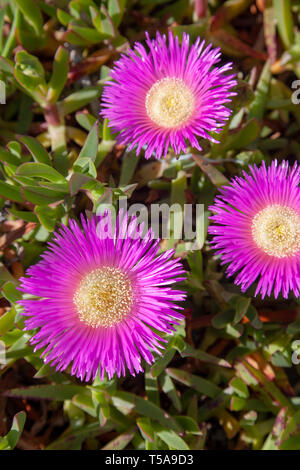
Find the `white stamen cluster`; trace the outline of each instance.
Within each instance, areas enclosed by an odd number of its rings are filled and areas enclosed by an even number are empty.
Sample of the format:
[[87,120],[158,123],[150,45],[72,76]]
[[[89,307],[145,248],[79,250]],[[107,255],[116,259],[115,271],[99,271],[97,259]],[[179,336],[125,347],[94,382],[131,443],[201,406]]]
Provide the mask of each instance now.
[[300,218],[297,212],[293,209],[289,207],[278,205],[270,205],[255,215],[252,224],[252,235],[255,242],[266,254],[279,258],[283,258],[295,255],[300,249]]
[[146,95],[146,110],[148,115],[151,120],[160,126],[166,128],[175,128],[185,123],[191,116],[194,110],[194,96],[191,90],[187,86],[182,79],[174,77],[166,77],[154,83]]
[[77,310],[80,320],[93,328],[102,327],[111,327],[116,325],[122,321],[129,313],[133,302],[132,287],[129,278],[119,269],[111,267],[104,267],[104,268],[93,270],[84,277],[74,295],[73,300]]

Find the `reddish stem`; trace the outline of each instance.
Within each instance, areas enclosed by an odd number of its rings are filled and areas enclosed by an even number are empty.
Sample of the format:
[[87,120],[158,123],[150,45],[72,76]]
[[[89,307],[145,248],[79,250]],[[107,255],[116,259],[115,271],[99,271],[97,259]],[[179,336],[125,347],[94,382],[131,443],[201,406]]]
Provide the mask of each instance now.
[[207,6],[207,0],[195,0],[195,12],[198,19],[202,18],[206,16]]
[[49,103],[45,106],[44,111],[45,119],[48,124],[48,125],[52,126],[57,127],[61,125],[61,121],[58,110],[57,105],[52,103]]

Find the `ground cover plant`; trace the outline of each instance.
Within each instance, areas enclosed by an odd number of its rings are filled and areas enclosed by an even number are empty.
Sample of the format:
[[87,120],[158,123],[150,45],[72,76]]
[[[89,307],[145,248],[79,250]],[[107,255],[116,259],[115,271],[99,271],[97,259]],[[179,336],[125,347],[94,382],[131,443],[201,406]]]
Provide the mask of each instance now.
[[[0,450],[42,450],[130,450],[300,450],[300,351],[299,289],[300,283],[300,92],[300,0],[0,0]],[[163,207],[177,210],[160,214],[154,225],[155,209]]]

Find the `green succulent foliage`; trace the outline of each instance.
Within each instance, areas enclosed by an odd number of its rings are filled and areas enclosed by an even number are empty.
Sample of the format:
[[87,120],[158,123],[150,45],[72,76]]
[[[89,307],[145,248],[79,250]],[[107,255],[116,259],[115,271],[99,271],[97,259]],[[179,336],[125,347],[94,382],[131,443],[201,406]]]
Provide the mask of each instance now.
[[14,417],[11,429],[7,435],[3,437],[0,437],[0,450],[13,450],[17,444],[18,440],[21,435],[22,434],[26,418],[26,414],[23,412],[19,412]]
[[[278,158],[300,159],[300,108],[291,101],[293,90],[288,81],[300,77],[299,3],[288,0],[271,0],[260,16],[266,34],[264,52],[255,50],[241,40],[235,47],[240,33],[239,20],[249,13],[251,0],[208,1],[204,17],[195,10],[195,2],[185,1],[78,0],[45,2],[38,0],[2,0],[0,12],[0,78],[5,84],[6,105],[0,104],[0,210],[5,220],[0,237],[0,338],[5,347],[5,364],[0,363],[0,377],[12,373],[23,361],[36,371],[29,385],[20,384],[4,392],[11,404],[21,403],[15,399],[42,401],[61,413],[67,425],[46,442],[46,450],[79,449],[171,449],[182,450],[215,448],[214,429],[222,433],[224,447],[275,450],[299,449],[300,433],[299,366],[291,359],[298,356],[300,329],[298,299],[272,299],[267,304],[253,298],[254,290],[243,295],[224,274],[208,245],[207,230],[210,213],[208,208],[219,188],[250,165]],[[175,234],[182,228],[170,219],[170,237],[162,243],[162,250],[172,249],[182,258],[187,270],[187,280],[178,287],[187,291],[188,299],[185,305],[186,321],[176,329],[151,367],[144,363],[145,373],[138,377],[80,383],[66,371],[61,374],[42,360],[29,341],[33,332],[25,331],[14,261],[8,260],[6,250],[11,249],[24,270],[37,262],[57,227],[86,211],[98,212],[103,204],[116,204],[120,197],[128,197],[130,204],[142,200],[181,205],[189,202],[206,204],[203,216],[204,230],[196,246],[184,234],[178,239]],[[239,80],[231,105],[232,115],[222,132],[215,136],[219,143],[200,142],[204,152],[200,154],[191,148],[177,159],[171,152],[163,162],[146,161],[116,144],[116,136],[111,133],[108,122],[99,118],[99,98],[113,62],[129,44],[142,39],[145,29],[152,30],[169,28],[181,38],[184,31],[189,33],[192,41],[200,34],[234,60]],[[30,426],[30,416],[18,409],[8,420],[7,434],[0,437],[0,450],[10,450],[16,447],[25,427]],[[5,223],[19,224],[7,237]],[[272,60],[278,35],[281,41]],[[258,56],[268,51],[269,60]]]
[[99,43],[104,40],[110,39],[114,42],[118,42],[123,39],[118,32],[118,27],[122,20],[126,5],[126,0],[110,0],[99,2],[90,0],[86,1],[80,0],[72,0],[68,6],[68,11],[61,9],[57,9],[57,18],[60,23],[67,28],[65,39],[72,44],[78,46],[88,46]]

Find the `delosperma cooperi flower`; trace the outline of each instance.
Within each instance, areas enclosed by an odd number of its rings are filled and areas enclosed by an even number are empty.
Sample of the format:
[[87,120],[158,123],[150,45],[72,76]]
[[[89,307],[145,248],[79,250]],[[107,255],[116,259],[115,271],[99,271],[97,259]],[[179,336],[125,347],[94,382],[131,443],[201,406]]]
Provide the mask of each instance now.
[[118,142],[127,145],[129,150],[136,146],[138,155],[142,148],[146,147],[145,156],[148,160],[153,154],[158,159],[166,155],[171,146],[176,154],[186,151],[188,144],[201,151],[198,137],[216,142],[210,132],[219,133],[232,112],[226,105],[234,94],[232,88],[237,84],[233,74],[227,74],[232,68],[231,62],[217,68],[221,54],[219,49],[213,49],[211,44],[207,45],[199,38],[190,47],[188,35],[184,33],[181,46],[178,39],[170,31],[168,37],[157,32],[156,38],[152,40],[146,33],[147,51],[143,45],[137,42],[132,50],[118,60],[111,71],[112,80],[105,84],[102,99],[102,115],[108,119],[113,132],[118,133]]
[[262,297],[269,296],[274,292],[276,299],[281,291],[286,299],[291,290],[298,298],[300,286],[300,169],[296,163],[292,168],[286,160],[280,164],[275,160],[268,168],[264,162],[259,169],[255,166],[250,166],[250,175],[243,171],[243,177],[235,177],[231,183],[220,190],[221,195],[217,196],[214,205],[209,209],[215,214],[210,218],[214,223],[209,229],[209,233],[213,235],[212,245],[220,257],[223,264],[228,264],[226,273],[230,276],[236,274],[235,283],[241,286],[243,293],[257,280],[256,294],[261,293]]
[[185,279],[184,271],[180,261],[173,258],[173,250],[158,254],[159,240],[154,238],[151,228],[142,239],[136,218],[128,218],[128,214],[120,212],[114,225],[110,212],[101,216],[92,215],[89,219],[81,218],[82,230],[75,220],[70,221],[69,228],[62,226],[55,234],[39,262],[27,270],[26,277],[21,278],[21,291],[34,297],[24,299],[19,302],[24,306],[26,330],[38,329],[30,340],[37,350],[43,347],[42,358],[62,372],[71,364],[71,373],[84,380],[94,379],[99,371],[101,379],[107,373],[108,378],[124,375],[127,367],[132,375],[142,371],[141,358],[151,364],[154,360],[153,350],[160,355],[161,342],[167,341],[159,336],[159,332],[171,334],[183,317],[176,302],[184,300],[185,292],[170,287],[176,282]]

